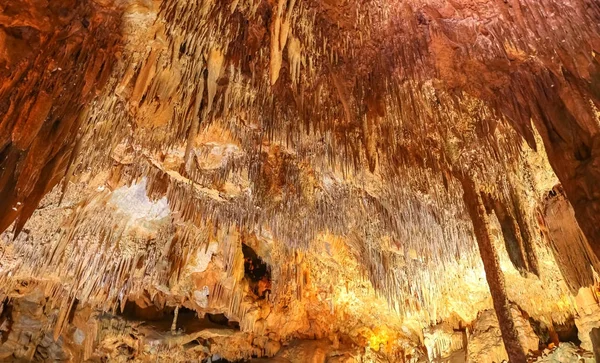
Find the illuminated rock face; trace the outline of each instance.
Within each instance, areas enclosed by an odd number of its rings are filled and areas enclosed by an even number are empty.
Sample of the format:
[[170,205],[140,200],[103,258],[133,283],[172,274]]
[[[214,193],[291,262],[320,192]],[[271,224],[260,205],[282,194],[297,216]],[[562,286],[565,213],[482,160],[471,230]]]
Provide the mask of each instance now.
[[[535,350],[570,340],[588,350],[594,349],[593,331],[600,319],[597,279],[600,252],[598,136],[600,129],[600,6],[595,0],[411,1],[359,0],[199,0],[16,0],[0,5],[0,298],[0,356],[4,359],[46,360],[175,361],[268,358],[283,362],[418,361],[440,359],[481,362],[508,358],[518,363]],[[591,355],[564,343],[548,359]]]

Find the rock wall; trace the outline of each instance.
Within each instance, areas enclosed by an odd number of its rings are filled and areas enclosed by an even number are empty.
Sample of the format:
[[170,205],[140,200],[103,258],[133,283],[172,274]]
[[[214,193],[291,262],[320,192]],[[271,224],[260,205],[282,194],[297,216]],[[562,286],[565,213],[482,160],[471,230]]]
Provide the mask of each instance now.
[[[0,5],[0,228],[1,233],[0,292],[4,306],[0,351],[6,359],[137,360],[247,359],[277,355],[278,359],[408,361],[451,355],[458,342],[446,328],[430,333],[433,326],[464,329],[492,307],[521,335],[530,329],[508,308],[513,304],[549,328],[576,317],[583,333],[592,328],[598,296],[593,266],[597,272],[599,251],[596,155],[600,100],[599,91],[600,7],[595,0],[446,1],[206,0],[19,0]],[[501,357],[503,351],[494,334],[465,349],[474,353],[478,344]],[[504,341],[529,348],[533,342],[518,342],[503,331]],[[582,288],[590,293],[584,305],[574,298]],[[477,233],[478,217],[483,218],[486,233]]]

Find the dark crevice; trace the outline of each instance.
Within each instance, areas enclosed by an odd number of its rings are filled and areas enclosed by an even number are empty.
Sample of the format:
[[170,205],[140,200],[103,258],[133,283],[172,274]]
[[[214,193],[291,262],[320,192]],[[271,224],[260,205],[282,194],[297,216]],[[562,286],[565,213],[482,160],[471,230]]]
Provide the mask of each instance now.
[[553,338],[550,330],[546,324],[542,322],[529,317],[528,320],[534,332],[539,339],[538,344],[538,350],[542,351],[546,348],[548,344],[552,342]]
[[139,305],[134,301],[127,301],[122,313],[118,314],[126,320],[137,321],[157,321],[165,319],[172,319],[174,312],[174,307],[166,306],[161,309],[154,305],[143,307]]
[[593,254],[577,221],[572,207],[565,194],[563,187],[559,184],[549,191],[543,205],[540,221],[545,239],[548,241],[559,269],[573,296],[577,295],[580,288],[594,285],[593,262]]
[[534,246],[535,244],[533,235],[533,232],[526,216],[528,214],[524,211],[523,202],[514,189],[511,193],[512,208],[514,212],[514,221],[515,223],[521,238],[522,250],[524,254],[524,258],[529,272],[534,274],[539,277],[540,275],[538,258],[536,254]]
[[77,299],[75,299],[72,304],[71,309],[69,313],[68,319],[68,323],[71,324],[73,321],[79,302],[79,300]]
[[[184,333],[190,333],[201,330],[204,319],[199,318],[197,312],[193,310],[183,307],[179,307],[176,329]],[[173,322],[175,311],[173,308],[173,312],[169,314],[169,321]]]
[[220,358],[214,359],[214,356],[205,359],[201,362],[206,363],[230,363],[245,362],[241,360],[239,361],[230,361],[223,358]]
[[[489,202],[492,208],[487,207],[493,210],[499,222],[506,249],[513,266],[522,274],[523,274],[528,270],[527,265],[519,236],[517,235],[518,231],[513,218],[506,206],[501,202],[495,198],[489,197]],[[487,213],[492,213],[489,209]]]
[[487,194],[486,203],[486,211],[491,214],[493,212],[496,216],[500,225],[502,234],[505,244],[506,250],[513,265],[523,277],[527,277],[527,273],[539,275],[537,259],[532,244],[532,239],[523,215],[520,213],[518,200],[512,195],[512,203],[506,203]]
[[[149,326],[156,331],[161,332],[170,332],[176,311],[175,306],[164,306],[162,309],[154,305],[143,307],[132,301],[128,301],[122,313],[118,312],[118,315],[127,321],[144,322],[146,326]],[[183,307],[179,307],[176,329],[183,332],[188,333],[195,331],[200,330],[198,326],[203,319],[198,318],[196,311]]]
[[0,315],[0,342],[5,343],[8,339],[8,337],[12,330],[12,323],[13,325],[12,315],[13,305],[7,301],[5,301],[2,311]]
[[590,332],[590,338],[592,343],[594,356],[596,361],[600,363],[600,328],[593,328]]
[[547,348],[552,344],[557,345],[560,343],[570,342],[577,346],[581,346],[581,342],[578,337],[578,330],[573,317],[571,317],[562,324],[555,323],[549,326],[543,322],[537,320],[529,316],[528,320],[535,333],[539,339],[539,350],[541,351]]
[[254,294],[260,298],[264,298],[271,289],[271,275],[270,268],[256,253],[253,249],[245,244],[242,244],[242,250],[244,257],[245,278],[247,279]]
[[238,330],[240,329],[239,322],[231,320],[230,320],[222,313],[216,314],[206,313],[205,316],[206,319],[211,322],[225,327],[232,328]]
[[[122,313],[119,310],[116,315],[127,321],[136,322],[143,322],[144,326],[152,328],[152,330],[163,333],[171,331],[176,309],[174,306],[164,306],[162,309],[154,305],[143,307],[139,305],[134,301],[128,301]],[[219,329],[231,329],[240,330],[239,322],[229,319],[222,313],[206,313],[203,317],[199,317],[197,311],[181,306],[178,309],[175,331],[188,334],[208,328]]]
[[577,346],[581,346],[581,342],[578,336],[579,332],[573,317],[571,317],[562,324],[554,324],[554,330],[556,333],[560,342],[571,342]]

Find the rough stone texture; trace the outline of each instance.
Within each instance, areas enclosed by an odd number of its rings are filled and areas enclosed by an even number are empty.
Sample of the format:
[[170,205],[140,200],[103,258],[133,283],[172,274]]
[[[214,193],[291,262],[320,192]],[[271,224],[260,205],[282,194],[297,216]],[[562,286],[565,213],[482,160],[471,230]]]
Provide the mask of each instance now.
[[[292,351],[310,360],[416,361],[453,350],[453,333],[426,335],[429,327],[444,324],[463,329],[494,305],[502,318],[508,347],[518,345],[514,337],[530,329],[507,314],[509,301],[549,328],[576,317],[586,332],[597,309],[597,286],[583,304],[574,300],[579,288],[594,284],[591,266],[600,269],[598,139],[600,128],[600,6],[596,0],[406,0],[198,0],[17,0],[0,3],[0,258],[1,352],[8,359],[42,360],[181,361],[224,358],[230,360],[277,356],[278,360],[292,360]],[[485,244],[475,238],[480,217],[485,220]],[[467,174],[474,185],[464,188],[459,179]],[[496,336],[486,343],[501,350]],[[472,213],[473,196],[477,197],[477,213]]]
[[[467,340],[466,331],[463,329],[454,330],[448,323],[442,323],[424,330],[423,334],[424,338],[424,344],[427,350],[427,356],[430,361],[439,360],[449,360],[452,362],[465,361],[466,357],[466,352]],[[451,359],[455,356],[454,360]]]
[[539,358],[536,362],[547,363],[592,363],[596,361],[594,358],[592,353],[583,351],[572,343],[562,343],[557,347],[550,351],[544,351],[543,356]]
[[492,237],[490,231],[490,222],[477,186],[471,177],[461,177],[464,193],[464,202],[471,217],[476,238],[483,263],[486,277],[492,298],[496,315],[503,340],[508,356],[511,361],[524,361],[526,358],[524,347],[519,343],[516,323],[511,316],[510,305],[506,291],[505,282],[500,266],[498,254],[493,244]]
[[588,246],[587,241],[574,217],[574,212],[571,206],[565,198],[561,188],[559,186],[550,192],[545,203],[544,218],[544,230],[548,235],[555,258],[559,261],[559,266],[564,277],[573,295],[577,295],[580,288],[584,288],[594,284],[594,279],[592,265],[595,257]]
[[[473,324],[472,329],[469,334],[467,349],[467,362],[474,362],[490,363],[494,362],[498,363],[507,360],[508,356],[503,344],[497,317],[496,316],[494,310],[487,310],[482,312]],[[534,332],[529,323],[522,315],[518,308],[513,306],[510,311],[515,323],[515,327],[518,332],[518,340],[526,352],[538,350],[539,339]]]
[[577,314],[575,319],[579,334],[579,339],[581,342],[581,347],[589,351],[593,351],[593,346],[590,334],[593,328],[600,328],[600,307],[598,304],[597,292],[589,288],[581,288],[576,298],[577,308]]

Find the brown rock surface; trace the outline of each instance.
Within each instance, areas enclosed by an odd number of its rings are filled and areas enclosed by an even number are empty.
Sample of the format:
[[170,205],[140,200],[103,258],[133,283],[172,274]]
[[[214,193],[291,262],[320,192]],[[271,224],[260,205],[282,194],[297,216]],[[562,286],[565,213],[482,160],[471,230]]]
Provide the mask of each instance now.
[[600,4],[594,0],[285,0],[17,0],[0,3],[0,358],[9,360],[66,361],[180,361],[272,359],[287,362],[415,361],[455,358],[467,351],[469,359],[505,358],[505,344],[513,361],[549,342],[542,333],[536,338],[527,319],[549,330],[575,318],[584,348],[592,349],[586,335],[594,327],[599,298],[597,280],[600,252],[598,136],[600,129]]

